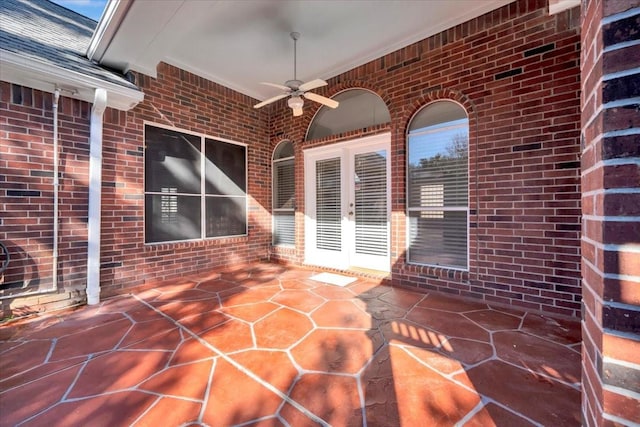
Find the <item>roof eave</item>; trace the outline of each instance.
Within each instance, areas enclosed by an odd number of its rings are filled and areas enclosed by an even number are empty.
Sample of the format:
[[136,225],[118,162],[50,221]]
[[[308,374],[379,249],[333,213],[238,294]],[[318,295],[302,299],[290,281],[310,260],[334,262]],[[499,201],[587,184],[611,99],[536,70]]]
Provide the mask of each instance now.
[[89,43],[86,54],[89,59],[97,62],[101,61],[103,56],[110,44],[113,38],[125,17],[134,0],[108,0],[105,9]]
[[95,88],[104,88],[107,92],[107,106],[120,110],[127,111],[133,108],[144,99],[144,93],[136,89],[129,88],[91,76],[36,60],[8,51],[0,49],[0,80],[52,93],[57,89],[62,89],[65,96],[93,103],[94,99]]

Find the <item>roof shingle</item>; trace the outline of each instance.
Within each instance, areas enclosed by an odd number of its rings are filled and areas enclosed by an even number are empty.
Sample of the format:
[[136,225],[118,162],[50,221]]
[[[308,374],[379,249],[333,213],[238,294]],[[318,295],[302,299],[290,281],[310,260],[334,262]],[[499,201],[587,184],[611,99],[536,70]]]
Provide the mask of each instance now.
[[135,85],[128,81],[122,74],[105,68],[89,60],[86,56],[86,52],[97,23],[91,19],[51,2],[47,0],[1,0],[0,5],[0,51],[7,51],[50,65],[77,72],[128,88],[137,89]]

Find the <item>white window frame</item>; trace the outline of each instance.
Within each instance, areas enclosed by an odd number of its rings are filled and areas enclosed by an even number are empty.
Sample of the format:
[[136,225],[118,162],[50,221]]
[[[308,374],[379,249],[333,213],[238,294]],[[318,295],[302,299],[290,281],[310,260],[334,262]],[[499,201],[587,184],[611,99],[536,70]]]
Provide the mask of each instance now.
[[[248,199],[249,201],[248,180],[248,144],[187,130],[180,128],[143,120],[143,138],[145,145],[143,153],[143,168],[146,168],[146,127],[150,126],[195,136],[200,138],[200,162],[201,172],[200,193],[198,194],[171,192],[171,193],[151,191],[146,191],[146,174],[143,170],[144,207],[143,214],[144,244],[150,246],[154,245],[201,241],[210,240],[217,240],[238,237],[248,236],[249,220]],[[244,207],[245,213],[245,233],[239,234],[210,237],[206,237],[206,203],[207,195],[205,190],[206,186],[206,176],[205,172],[206,158],[205,144],[207,139],[227,143],[244,147],[245,151],[245,196],[226,196],[229,197],[245,197]],[[175,196],[183,196],[200,197],[200,203],[201,215],[200,220],[201,234],[199,238],[189,239],[170,240],[147,242],[146,229],[146,224],[148,219],[146,213],[146,195]]]
[[[278,247],[295,248],[296,223],[295,216],[296,208],[294,200],[294,207],[290,208],[276,208],[276,185],[279,185],[276,175],[276,165],[280,163],[292,162],[294,169],[293,186],[294,184],[294,198],[295,200],[295,189],[296,185],[295,174],[295,155],[289,157],[276,159],[274,158],[279,148],[283,144],[290,143],[293,147],[293,141],[285,140],[279,143],[275,148],[273,152],[272,161],[272,213],[272,245]],[[294,244],[278,243],[275,242],[276,232],[276,224],[275,215],[277,212],[286,213],[293,213],[294,229]]]
[[[466,207],[459,206],[449,207],[439,206],[411,207],[410,192],[410,171],[409,164],[410,154],[409,141],[411,124],[418,115],[427,108],[438,102],[449,102],[457,104],[466,114],[466,109],[456,101],[448,99],[441,99],[425,105],[417,111],[409,122],[406,133],[406,164],[405,177],[406,186],[405,190],[406,198],[406,228],[405,226],[406,244],[405,251],[407,264],[434,267],[448,270],[463,271],[469,271],[470,256],[469,243],[469,234],[470,230],[469,223],[469,200],[468,198]],[[410,252],[411,246],[411,212],[421,212],[428,216],[444,214],[447,211],[466,212],[466,267],[455,266],[442,264],[411,261],[411,256]],[[467,173],[469,170],[469,147],[467,144]],[[469,121],[467,124],[467,131],[469,134],[470,128]],[[469,182],[467,182],[467,193],[469,196]]]

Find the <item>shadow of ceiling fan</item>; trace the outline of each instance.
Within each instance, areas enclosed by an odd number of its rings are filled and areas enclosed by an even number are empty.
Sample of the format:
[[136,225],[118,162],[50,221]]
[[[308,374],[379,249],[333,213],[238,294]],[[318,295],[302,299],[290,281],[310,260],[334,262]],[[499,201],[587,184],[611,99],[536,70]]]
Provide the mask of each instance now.
[[297,79],[296,58],[297,51],[296,50],[297,41],[300,36],[296,31],[289,34],[294,42],[294,78],[285,82],[284,85],[265,82],[261,82],[261,84],[281,89],[285,92],[254,105],[254,108],[259,108],[284,98],[289,97],[287,104],[293,111],[293,116],[301,116],[303,113],[303,108],[304,102],[303,97],[334,109],[339,106],[339,102],[323,96],[308,91],[327,85],[327,82],[321,79],[316,79],[305,83]]

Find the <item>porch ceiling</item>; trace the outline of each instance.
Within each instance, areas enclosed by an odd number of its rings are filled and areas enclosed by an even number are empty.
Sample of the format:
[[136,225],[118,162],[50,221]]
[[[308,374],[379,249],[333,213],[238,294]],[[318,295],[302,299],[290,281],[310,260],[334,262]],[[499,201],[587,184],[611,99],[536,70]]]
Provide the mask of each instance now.
[[263,81],[280,83],[293,78],[293,43],[288,34],[294,30],[302,34],[298,44],[298,78],[305,81],[317,78],[327,79],[376,58],[509,3],[513,0],[500,0],[360,1],[290,1],[272,0],[222,1],[164,0],[160,8],[158,2],[139,0],[110,1],[112,15],[105,14],[94,37],[95,60],[117,69],[139,71],[153,76],[158,62],[164,61],[260,100],[276,95],[279,89],[258,84]]

